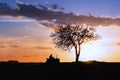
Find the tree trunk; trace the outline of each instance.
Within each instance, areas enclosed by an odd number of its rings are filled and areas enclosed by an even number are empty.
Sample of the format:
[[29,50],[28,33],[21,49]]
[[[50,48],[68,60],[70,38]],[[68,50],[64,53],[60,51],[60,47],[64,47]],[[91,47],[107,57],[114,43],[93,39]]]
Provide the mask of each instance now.
[[79,44],[77,49],[77,45],[75,48],[76,56],[76,62],[80,61],[79,60],[80,52],[81,49]]
[[77,46],[75,46],[75,50],[76,58],[75,62],[78,62],[77,51]]
[[79,60],[79,55],[76,55],[76,62],[80,61]]

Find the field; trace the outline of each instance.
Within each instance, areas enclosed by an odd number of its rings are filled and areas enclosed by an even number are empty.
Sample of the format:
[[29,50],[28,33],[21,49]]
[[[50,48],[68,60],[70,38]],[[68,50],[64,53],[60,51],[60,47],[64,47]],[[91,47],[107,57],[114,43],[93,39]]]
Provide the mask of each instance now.
[[98,62],[88,63],[82,62],[78,62],[80,63],[58,63],[54,64],[40,63],[0,63],[0,77],[4,79],[2,80],[4,80],[8,79],[7,80],[11,79],[10,80],[14,79],[17,80],[17,79],[24,80],[28,79],[37,80],[67,80],[71,79],[69,80],[78,80],[76,79],[81,80],[108,80],[110,79],[114,80],[118,80],[120,79],[119,75],[120,69],[120,63],[112,63]]

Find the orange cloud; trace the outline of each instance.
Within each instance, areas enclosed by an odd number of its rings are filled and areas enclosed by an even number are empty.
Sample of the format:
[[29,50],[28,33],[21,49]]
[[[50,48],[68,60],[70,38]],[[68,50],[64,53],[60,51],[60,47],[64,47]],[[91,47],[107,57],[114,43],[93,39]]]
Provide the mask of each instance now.
[[10,45],[9,47],[18,48],[22,46],[16,45]]
[[38,46],[34,48],[37,49],[41,49],[43,50],[46,49],[44,50],[48,49],[52,50],[52,47],[42,47]]
[[5,46],[4,45],[0,45],[0,48],[5,48]]
[[120,43],[117,43],[117,45],[120,45]]

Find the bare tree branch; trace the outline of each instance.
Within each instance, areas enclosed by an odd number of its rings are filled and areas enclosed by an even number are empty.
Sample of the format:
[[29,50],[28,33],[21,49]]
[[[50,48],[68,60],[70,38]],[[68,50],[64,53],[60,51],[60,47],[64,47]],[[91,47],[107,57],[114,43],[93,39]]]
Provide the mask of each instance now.
[[51,33],[51,37],[52,37],[54,42],[56,45],[56,47],[61,48],[67,50],[72,48],[73,47],[75,48],[76,52],[76,61],[77,63],[80,53],[80,47],[82,43],[85,43],[92,40],[96,40],[100,38],[100,37],[96,32],[95,28],[93,27],[88,26],[84,25],[61,25],[60,27],[59,25],[57,31],[56,29],[54,33]]

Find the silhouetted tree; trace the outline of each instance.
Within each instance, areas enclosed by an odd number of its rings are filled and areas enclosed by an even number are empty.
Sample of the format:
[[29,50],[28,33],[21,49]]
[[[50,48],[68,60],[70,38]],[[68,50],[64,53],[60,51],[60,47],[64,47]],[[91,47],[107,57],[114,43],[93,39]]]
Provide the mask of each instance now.
[[94,27],[92,27],[85,25],[61,25],[63,26],[58,26],[58,30],[57,28],[54,33],[51,33],[51,37],[52,37],[54,42],[58,48],[61,48],[67,50],[72,48],[73,46],[75,49],[76,57],[76,61],[77,63],[80,55],[81,45],[83,43],[89,42],[87,41],[95,40],[101,37],[97,34],[96,35],[96,31]]

